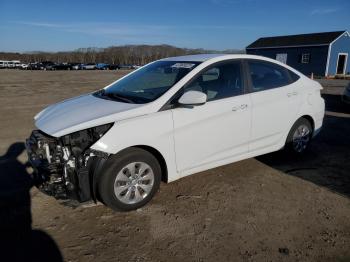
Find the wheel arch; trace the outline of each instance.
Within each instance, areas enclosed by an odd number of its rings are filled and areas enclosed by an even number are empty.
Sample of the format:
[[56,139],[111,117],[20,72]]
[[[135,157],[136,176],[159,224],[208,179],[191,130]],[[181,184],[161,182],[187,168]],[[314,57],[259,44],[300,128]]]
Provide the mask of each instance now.
[[117,154],[119,154],[126,150],[130,149],[131,148],[138,148],[146,151],[152,154],[158,161],[160,165],[162,174],[161,180],[166,183],[168,182],[168,169],[166,161],[162,154],[161,155],[160,151],[153,147],[147,145],[143,145],[141,144],[139,145],[135,145],[127,147],[116,153]]
[[303,118],[309,121],[311,125],[312,129],[312,133],[314,132],[315,128],[315,122],[312,116],[308,115],[304,115],[302,116],[295,121],[296,123],[299,119]]
[[126,147],[122,149],[115,153],[111,154],[107,158],[99,157],[95,159],[94,163],[94,167],[90,170],[91,174],[90,176],[91,194],[93,201],[101,200],[98,190],[98,184],[101,176],[104,172],[105,167],[106,169],[106,163],[108,159],[111,155],[115,155],[122,154],[129,150],[133,148],[138,148],[147,151],[155,157],[159,163],[161,168],[161,181],[167,183],[169,182],[168,177],[168,166],[165,159],[158,149],[147,145],[140,144],[138,145],[134,145]]
[[312,116],[308,114],[304,114],[306,115],[303,115],[299,117],[293,122],[288,131],[284,137],[282,141],[284,141],[284,143],[282,147],[286,147],[285,146],[287,143],[288,137],[290,133],[290,132],[295,124],[296,123],[301,119],[303,118],[310,122],[312,129],[312,135],[314,132],[315,126],[315,122]]
[[162,154],[156,149],[154,147],[143,145],[132,146],[134,147],[139,148],[140,148],[150,153],[155,156],[159,163],[161,167],[162,174],[162,178],[161,180],[166,183],[168,182],[168,170],[166,161]]

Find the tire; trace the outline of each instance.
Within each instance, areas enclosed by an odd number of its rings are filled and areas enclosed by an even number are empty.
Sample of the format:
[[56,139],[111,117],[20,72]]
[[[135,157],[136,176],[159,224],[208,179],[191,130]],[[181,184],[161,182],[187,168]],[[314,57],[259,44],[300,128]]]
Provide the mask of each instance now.
[[98,193],[103,203],[115,211],[127,211],[134,210],[143,206],[151,200],[159,188],[161,180],[161,168],[159,162],[152,154],[145,150],[138,148],[130,148],[110,157],[105,164],[98,183]]
[[310,121],[304,118],[300,118],[300,119],[296,121],[296,122],[291,129],[288,135],[285,148],[287,152],[292,153],[296,155],[300,155],[302,154],[307,150],[312,138],[313,129],[311,124]]

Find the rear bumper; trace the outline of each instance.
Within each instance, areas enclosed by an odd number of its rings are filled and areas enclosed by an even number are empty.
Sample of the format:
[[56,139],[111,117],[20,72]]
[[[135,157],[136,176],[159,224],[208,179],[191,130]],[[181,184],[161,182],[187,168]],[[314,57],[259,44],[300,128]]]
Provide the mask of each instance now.
[[318,135],[322,128],[323,124],[324,116],[324,112],[321,117],[321,115],[322,114],[318,115],[318,117],[313,120],[315,120],[314,127],[313,137],[317,135]]
[[323,124],[325,113],[325,102],[323,98],[320,103],[319,111],[317,112],[313,115],[314,121],[314,129],[313,136],[316,136],[321,130]]

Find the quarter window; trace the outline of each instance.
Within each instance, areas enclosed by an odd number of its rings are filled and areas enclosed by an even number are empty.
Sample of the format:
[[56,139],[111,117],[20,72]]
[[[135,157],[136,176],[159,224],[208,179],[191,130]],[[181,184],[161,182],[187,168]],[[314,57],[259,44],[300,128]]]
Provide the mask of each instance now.
[[248,61],[249,69],[249,73],[251,77],[252,85],[253,92],[261,91],[279,87],[284,86],[290,84],[290,79],[288,73],[286,69],[278,65],[268,62]]
[[293,72],[289,70],[288,71],[288,72],[291,78],[292,82],[293,83],[300,79],[300,76]]
[[212,101],[216,100],[235,96],[243,94],[243,83],[241,75],[241,65],[240,61],[233,62],[217,65],[210,68],[195,78],[189,85],[185,87],[184,92],[192,90],[196,91],[200,91],[207,94],[208,101]]

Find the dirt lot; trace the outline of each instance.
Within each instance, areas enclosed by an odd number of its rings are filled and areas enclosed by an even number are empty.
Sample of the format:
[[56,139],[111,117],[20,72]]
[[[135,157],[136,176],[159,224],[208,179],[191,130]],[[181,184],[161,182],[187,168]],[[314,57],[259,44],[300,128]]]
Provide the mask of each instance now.
[[[22,143],[34,127],[32,117],[47,105],[72,96],[98,89],[125,73],[121,71],[95,71],[61,72],[0,70],[0,177],[0,230],[2,257],[15,244],[16,250],[12,255],[30,261],[34,256],[39,261],[71,261],[350,261],[350,105],[341,104],[340,95],[347,81],[322,81],[323,85],[330,86],[323,91],[327,106],[327,114],[323,130],[304,157],[295,160],[280,152],[243,161],[194,175],[169,184],[162,184],[159,192],[151,203],[142,209],[127,213],[116,213],[101,205],[73,208],[61,205],[55,200],[30,187],[27,177],[26,159]],[[15,257],[5,260],[0,261],[13,261]],[[16,181],[15,187],[10,181]]]

